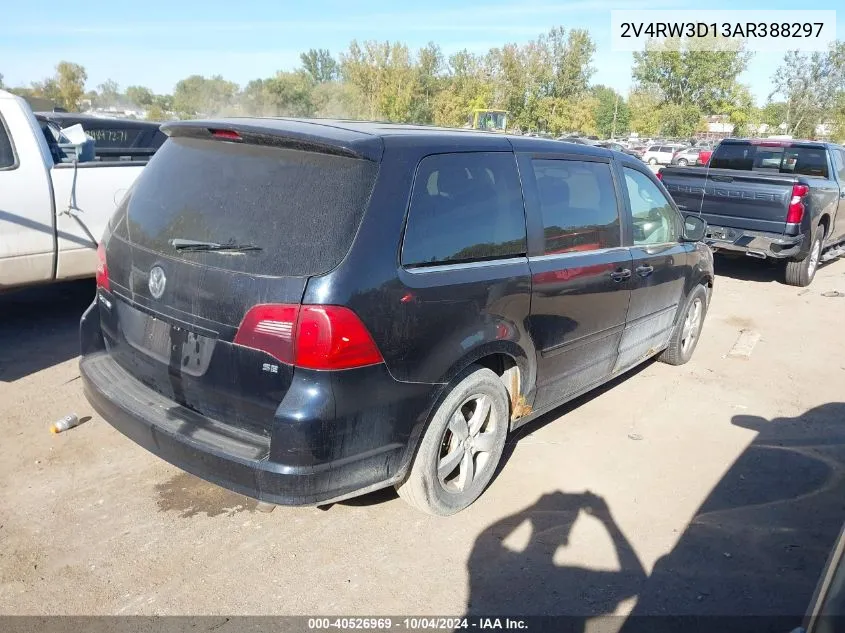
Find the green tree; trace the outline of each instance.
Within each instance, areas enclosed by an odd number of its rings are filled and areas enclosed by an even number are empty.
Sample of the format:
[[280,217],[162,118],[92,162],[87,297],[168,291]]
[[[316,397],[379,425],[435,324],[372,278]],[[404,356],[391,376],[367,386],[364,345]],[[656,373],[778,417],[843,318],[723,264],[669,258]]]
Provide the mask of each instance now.
[[145,108],[150,108],[153,104],[155,96],[151,90],[143,86],[134,85],[127,87],[126,92],[125,91],[126,100],[135,105]]
[[692,137],[699,127],[702,116],[701,110],[696,105],[692,104],[681,105],[673,103],[665,103],[657,111],[659,118],[659,133],[666,136],[684,138]]
[[80,106],[80,101],[85,92],[85,83],[87,79],[87,74],[83,66],[73,63],[65,61],[61,61],[56,67],[56,82],[59,99],[66,109],[70,111],[77,111]]
[[399,42],[387,42],[367,41],[360,45],[354,39],[347,52],[341,56],[341,72],[344,80],[350,83],[357,91],[368,118],[392,121],[410,121],[414,97],[419,91],[418,86],[419,76],[407,46]]
[[188,118],[200,115],[205,116],[223,115],[232,112],[235,108],[235,97],[238,90],[237,84],[224,80],[222,76],[218,75],[208,78],[198,75],[194,75],[179,81],[176,85],[173,97],[173,108],[180,118]]
[[628,132],[630,127],[630,110],[624,97],[611,88],[603,85],[598,85],[591,88],[591,93],[598,103],[595,113],[596,128],[599,134],[607,138],[617,134],[623,134]]
[[814,136],[816,126],[832,116],[841,94],[845,89],[845,42],[837,42],[824,52],[803,53],[795,51],[786,52],[783,62],[772,78],[773,90],[769,98],[780,96],[786,101],[786,133],[796,136],[810,137]]
[[117,82],[111,79],[108,79],[97,86],[98,96],[96,101],[98,105],[105,107],[118,105],[121,99],[121,95],[119,85]]
[[415,69],[416,75],[415,84],[416,90],[413,96],[409,118],[410,122],[425,124],[433,123],[435,112],[435,98],[437,94],[443,88],[443,74],[444,58],[440,47],[431,41],[427,46],[419,50],[416,59]]
[[660,111],[661,101],[661,96],[656,90],[640,87],[630,93],[628,101],[630,112],[630,125],[632,130],[644,136],[653,136],[659,133],[661,124],[661,115]]
[[324,83],[338,79],[339,67],[337,62],[332,56],[329,50],[325,49],[309,49],[308,52],[299,54],[302,64],[302,69],[312,78],[315,83]]
[[736,88],[738,76],[746,69],[750,56],[740,45],[718,38],[711,41],[709,50],[690,50],[690,40],[669,40],[664,50],[649,50],[634,53],[633,77],[642,86],[656,89],[661,94],[661,102],[674,104],[678,106],[695,106],[705,114],[717,113],[722,105],[729,101]]

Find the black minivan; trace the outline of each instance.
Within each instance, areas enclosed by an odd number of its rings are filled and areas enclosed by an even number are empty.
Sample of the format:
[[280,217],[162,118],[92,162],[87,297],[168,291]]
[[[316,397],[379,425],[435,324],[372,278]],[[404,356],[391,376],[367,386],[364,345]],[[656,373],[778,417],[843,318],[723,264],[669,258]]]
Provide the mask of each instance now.
[[705,223],[695,216],[684,220],[660,183],[639,160],[605,149],[502,134],[378,123],[279,119],[179,121],[162,126],[169,136],[116,210],[100,246],[96,300],[82,317],[80,367],[87,398],[104,419],[135,442],[186,471],[246,495],[277,504],[323,504],[393,485],[404,499],[426,512],[447,516],[470,505],[492,479],[509,431],[655,355],[674,365],[688,361],[699,338],[713,283],[713,255],[701,241]]

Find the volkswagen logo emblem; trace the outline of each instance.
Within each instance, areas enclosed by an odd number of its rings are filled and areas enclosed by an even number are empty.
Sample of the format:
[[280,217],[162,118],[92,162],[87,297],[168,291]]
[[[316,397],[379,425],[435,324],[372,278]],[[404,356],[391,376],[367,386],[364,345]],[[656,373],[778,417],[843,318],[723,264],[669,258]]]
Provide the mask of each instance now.
[[166,277],[163,269],[159,266],[154,266],[150,271],[148,284],[149,290],[153,298],[160,299],[164,292],[166,283]]

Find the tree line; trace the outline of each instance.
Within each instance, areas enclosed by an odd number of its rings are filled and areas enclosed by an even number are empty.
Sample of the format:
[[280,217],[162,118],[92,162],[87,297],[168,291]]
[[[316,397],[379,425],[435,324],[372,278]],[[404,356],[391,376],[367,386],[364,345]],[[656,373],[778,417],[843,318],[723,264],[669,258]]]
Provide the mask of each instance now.
[[636,132],[643,136],[685,137],[706,129],[706,115],[722,115],[734,125],[734,135],[747,134],[763,122],[797,136],[812,137],[819,123],[833,123],[837,135],[845,137],[845,44],[838,42],[826,53],[788,53],[772,79],[772,91],[763,107],[757,107],[749,89],[738,80],[752,55],[729,41],[714,39],[710,51],[690,50],[684,40],[669,40],[664,47],[634,54],[632,90],[625,96],[606,86],[593,84],[595,43],[586,30],[557,27],[524,44],[506,44],[481,54],[463,50],[448,56],[433,42],[415,52],[402,42],[354,41],[337,56],[322,48],[301,53],[299,68],[248,82],[244,87],[218,76],[193,75],[177,82],[172,94],[156,94],[144,85],[122,88],[111,79],[86,92],[87,73],[82,65],[60,61],[53,76],[11,90],[23,96],[45,97],[73,112],[88,102],[94,107],[123,106],[144,110],[150,120],[236,115],[342,117],[451,126],[463,126],[474,109],[501,109],[510,112],[509,127],[525,132],[596,134],[605,137]]

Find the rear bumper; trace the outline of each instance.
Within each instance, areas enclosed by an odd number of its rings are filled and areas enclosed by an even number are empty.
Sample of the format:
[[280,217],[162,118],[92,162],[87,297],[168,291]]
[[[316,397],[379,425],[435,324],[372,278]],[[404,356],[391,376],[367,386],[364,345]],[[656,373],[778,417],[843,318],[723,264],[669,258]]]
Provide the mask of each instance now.
[[709,225],[707,230],[707,234],[704,241],[716,252],[723,251],[743,253],[762,258],[791,259],[801,255],[804,240],[802,235],[793,236]]
[[79,367],[85,396],[96,411],[113,427],[144,448],[181,469],[226,488],[263,501],[285,505],[312,505],[340,500],[396,483],[404,476],[436,393],[436,386],[395,382],[383,364],[344,372],[300,372],[276,412],[272,428],[263,435],[226,425],[182,406],[143,385],[120,366],[107,351],[86,346],[86,329],[92,329],[92,310],[87,311],[82,324],[83,352]]

